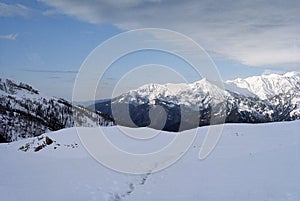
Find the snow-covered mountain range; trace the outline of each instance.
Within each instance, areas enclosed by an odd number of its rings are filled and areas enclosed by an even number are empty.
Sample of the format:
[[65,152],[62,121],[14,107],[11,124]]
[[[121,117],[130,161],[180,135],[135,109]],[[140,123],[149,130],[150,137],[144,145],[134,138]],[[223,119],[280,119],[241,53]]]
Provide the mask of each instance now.
[[[48,131],[58,130],[63,128],[77,126],[94,126],[99,124],[105,126],[113,125],[115,122],[121,125],[130,126],[149,127],[171,131],[185,130],[199,126],[210,125],[212,116],[224,116],[225,122],[244,123],[256,123],[280,121],[287,121],[300,119],[300,73],[296,72],[291,72],[284,74],[274,74],[250,77],[243,79],[240,78],[224,82],[224,88],[218,86],[205,78],[192,84],[149,84],[128,92],[111,100],[98,102],[89,109],[79,106],[75,106],[65,100],[53,97],[49,97],[34,89],[30,85],[22,83],[17,83],[13,81],[0,79],[0,142],[14,141],[20,139],[39,135]],[[154,119],[149,117],[149,111],[158,107],[163,108],[166,115],[166,119]],[[159,116],[163,116],[162,111],[157,110]],[[182,118],[182,113],[183,109],[187,115]],[[131,122],[128,121],[128,109]],[[113,115],[111,108],[115,108]],[[95,108],[97,112],[90,111]],[[186,127],[180,127],[183,123]],[[165,122],[162,128],[162,121]]]
[[[123,119],[122,109],[129,106],[130,116],[133,122],[138,126],[146,126],[150,125],[155,128],[157,126],[152,124],[149,115],[149,111],[153,108],[159,106],[163,107],[167,114],[167,118],[164,130],[175,131],[179,130],[180,121],[184,121],[187,126],[192,119],[181,119],[180,115],[183,108],[194,117],[199,118],[199,126],[208,125],[212,116],[224,113],[226,122],[260,123],[262,122],[285,121],[295,120],[300,118],[300,73],[296,72],[290,72],[283,74],[273,74],[250,77],[243,79],[240,78],[224,82],[224,87],[220,87],[205,78],[192,84],[167,84],[163,85],[157,84],[149,84],[128,92],[108,101],[95,104],[95,109],[108,114],[114,117],[117,123],[124,125],[130,124]],[[111,105],[115,109],[113,115],[110,109]],[[194,127],[192,123],[188,128]]]
[[93,112],[83,107],[73,105],[69,102],[63,99],[53,97],[49,97],[32,88],[30,85],[22,83],[17,84],[16,82],[8,79],[4,80],[0,79],[0,142],[8,142],[30,137],[37,136],[46,132],[58,130],[64,128],[76,126],[85,126],[87,127],[99,125],[109,126],[114,124],[112,119],[98,112],[98,113]]

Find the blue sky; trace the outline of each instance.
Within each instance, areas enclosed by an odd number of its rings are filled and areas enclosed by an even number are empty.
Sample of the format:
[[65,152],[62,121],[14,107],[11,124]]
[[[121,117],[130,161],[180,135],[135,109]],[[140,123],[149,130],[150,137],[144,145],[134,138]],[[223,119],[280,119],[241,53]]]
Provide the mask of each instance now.
[[[211,56],[224,80],[261,74],[265,72],[281,72],[299,70],[300,58],[300,13],[300,1],[294,1],[218,1],[140,0],[83,1],[75,0],[30,0],[26,1],[0,1],[0,78],[11,78],[17,81],[27,82],[47,94],[71,99],[73,85],[79,68],[91,51],[106,40],[120,33],[133,29],[153,27],[169,29],[186,35],[194,40],[204,48]],[[121,66],[140,65],[150,63],[154,60],[159,63],[176,67],[184,65],[181,60],[172,59],[165,61],[163,54],[159,55],[155,52],[145,52],[152,55],[148,57],[143,53],[135,55],[135,59],[125,59],[118,61],[112,71],[107,75],[103,90],[109,91],[120,77],[120,73],[125,71],[120,70]],[[197,79],[188,69],[185,73],[191,83]],[[129,90],[134,86],[127,86]]]

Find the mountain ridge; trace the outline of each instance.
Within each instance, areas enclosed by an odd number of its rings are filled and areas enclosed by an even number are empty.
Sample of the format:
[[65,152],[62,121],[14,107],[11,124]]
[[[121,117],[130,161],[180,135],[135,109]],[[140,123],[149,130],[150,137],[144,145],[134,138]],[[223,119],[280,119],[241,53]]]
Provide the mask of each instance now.
[[88,126],[86,127],[102,125],[105,126],[110,126],[114,124],[113,119],[99,112],[94,112],[80,106],[72,105],[70,102],[60,98],[46,96],[40,93],[40,92],[29,85],[22,82],[18,84],[14,81],[7,79],[0,79],[0,142],[9,142],[18,140],[23,138],[34,137],[49,131],[53,131],[75,126]]
[[[300,73],[296,72],[289,72],[282,75],[276,74],[249,77],[244,79],[239,78],[234,80],[224,81],[224,90],[205,78],[190,84],[150,84],[141,86],[135,90],[131,90],[121,95],[103,103],[98,103],[89,107],[101,112],[105,112],[115,119],[120,125],[130,126],[121,110],[129,106],[129,115],[136,126],[149,126],[151,122],[149,115],[149,111],[153,108],[162,107],[167,114],[167,124],[163,129],[169,131],[180,131],[179,126],[182,122],[180,115],[182,108],[193,115],[194,117],[199,119],[199,126],[209,125],[211,118],[221,112],[226,116],[224,122],[237,123],[258,123],[280,121],[290,121],[300,118]],[[188,119],[182,123],[189,124],[189,121],[195,121]],[[217,108],[227,108],[221,111]],[[188,126],[188,128],[193,128],[193,126]],[[113,111],[109,108],[115,108]]]

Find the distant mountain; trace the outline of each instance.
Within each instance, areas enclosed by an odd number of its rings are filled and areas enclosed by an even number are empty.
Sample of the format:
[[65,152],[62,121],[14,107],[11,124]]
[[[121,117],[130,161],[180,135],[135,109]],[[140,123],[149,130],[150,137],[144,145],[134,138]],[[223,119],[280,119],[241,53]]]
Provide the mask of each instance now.
[[107,126],[113,125],[114,121],[109,117],[99,112],[94,112],[80,106],[76,106],[63,99],[52,97],[48,97],[42,94],[37,90],[32,88],[30,85],[22,83],[17,84],[16,82],[8,79],[4,80],[0,79],[0,142],[8,142],[30,137],[37,136],[48,131],[53,131],[68,127],[79,126],[85,126],[89,127],[98,125]]
[[76,105],[80,105],[86,107],[87,107],[96,103],[99,103],[108,101],[111,99],[99,99],[101,100],[97,100],[83,101],[75,101],[72,103]]
[[[210,124],[211,117],[215,116],[225,115],[225,122],[238,123],[257,123],[281,121],[288,121],[300,119],[300,74],[296,72],[290,72],[282,75],[274,74],[250,77],[245,79],[240,78],[224,82],[224,89],[223,89],[205,78],[192,84],[167,84],[163,85],[157,84],[149,84],[128,92],[110,100],[99,102],[89,107],[107,114],[113,118],[119,124],[127,126],[147,126],[160,129],[161,124],[160,120],[157,122],[151,122],[149,115],[149,111],[158,107],[163,108],[167,115],[166,122],[162,130],[173,131],[183,130]],[[183,118],[180,116],[183,109],[188,115]],[[132,122],[128,121],[126,111],[129,111]],[[184,123],[185,127],[180,129],[180,123]],[[115,108],[113,115],[111,108]]]
[[[237,87],[237,88],[247,90],[261,99],[266,100],[271,99],[276,96],[280,94],[285,95],[287,95],[291,93],[299,93],[300,89],[300,73],[298,72],[289,72],[282,75],[280,74],[273,74],[258,76],[249,77],[244,79],[239,78],[231,81],[229,81],[225,82],[229,85]],[[299,102],[299,100],[295,100],[293,101]]]

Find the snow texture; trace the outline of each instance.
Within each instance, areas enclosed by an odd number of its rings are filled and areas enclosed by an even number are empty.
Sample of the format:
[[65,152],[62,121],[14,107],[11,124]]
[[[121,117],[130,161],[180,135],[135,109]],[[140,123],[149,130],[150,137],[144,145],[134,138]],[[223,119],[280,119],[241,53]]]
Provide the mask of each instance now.
[[[44,134],[38,137],[30,138],[6,144],[0,144],[0,158],[1,162],[0,171],[0,188],[1,200],[10,201],[28,200],[33,201],[80,201],[84,200],[97,201],[164,201],[168,200],[177,201],[221,201],[300,201],[300,137],[299,133],[300,121],[260,124],[226,124],[220,141],[210,156],[201,162],[198,158],[198,153],[208,127],[197,128],[197,135],[196,139],[186,154],[177,162],[168,168],[156,173],[151,173],[140,175],[130,175],[117,172],[103,166],[91,157],[80,142],[76,132],[76,128],[70,128]],[[118,127],[104,127],[105,132],[113,143],[125,150],[139,153],[152,151],[164,146],[174,138],[174,133],[164,132],[149,142],[136,141],[122,134]],[[95,128],[79,128],[88,135]],[[46,136],[54,142],[48,145],[46,143]],[[45,144],[41,150],[35,151],[36,147]],[[150,128],[139,128],[142,133]],[[27,147],[26,152],[23,147]]]

